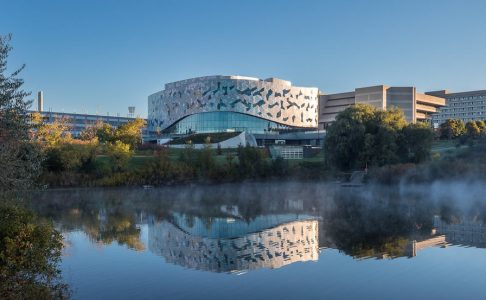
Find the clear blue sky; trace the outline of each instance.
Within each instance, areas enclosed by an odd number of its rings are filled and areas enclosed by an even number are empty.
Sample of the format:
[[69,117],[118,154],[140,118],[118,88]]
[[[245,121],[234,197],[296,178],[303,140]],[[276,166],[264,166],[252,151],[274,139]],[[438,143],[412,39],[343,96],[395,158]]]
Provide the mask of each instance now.
[[22,76],[26,82],[26,89],[32,91],[43,90],[45,94],[45,107],[58,111],[94,112],[126,115],[128,106],[133,104],[142,116],[147,116],[147,95],[162,89],[165,83],[192,77],[217,74],[230,75],[234,74],[264,78],[277,77],[292,81],[296,85],[315,86],[328,93],[349,91],[357,87],[379,84],[416,86],[421,91],[440,89],[459,91],[486,88],[486,1],[452,1],[442,0],[400,1],[396,0],[378,1],[341,0],[331,1],[282,0],[230,1],[203,0],[197,1],[134,1],[104,0],[52,1],[0,0],[0,34],[12,33],[14,49],[9,60],[11,68],[26,62],[27,67]]

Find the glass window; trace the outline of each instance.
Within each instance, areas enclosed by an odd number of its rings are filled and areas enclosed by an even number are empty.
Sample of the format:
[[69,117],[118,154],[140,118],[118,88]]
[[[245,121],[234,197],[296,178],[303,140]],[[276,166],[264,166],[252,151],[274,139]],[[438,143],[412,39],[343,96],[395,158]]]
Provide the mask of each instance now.
[[163,131],[169,133],[181,134],[196,133],[226,132],[235,131],[245,131],[251,133],[264,133],[270,131],[275,131],[289,129],[292,127],[249,115],[233,112],[206,112],[188,116],[180,120]]

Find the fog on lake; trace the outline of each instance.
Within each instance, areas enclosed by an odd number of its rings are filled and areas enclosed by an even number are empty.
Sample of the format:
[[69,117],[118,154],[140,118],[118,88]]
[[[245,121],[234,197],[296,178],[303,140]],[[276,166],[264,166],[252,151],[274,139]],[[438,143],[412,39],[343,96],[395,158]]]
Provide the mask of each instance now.
[[256,183],[197,186],[193,185],[155,189],[136,188],[61,190],[46,191],[33,195],[30,204],[36,212],[51,219],[64,234],[66,245],[62,266],[64,279],[74,287],[74,298],[146,298],[233,298],[238,299],[278,297],[284,299],[306,296],[352,299],[360,296],[403,299],[415,296],[451,298],[477,295],[481,289],[480,270],[486,266],[486,229],[483,223],[486,219],[485,187],[481,182],[445,183],[438,182],[431,185],[388,187],[373,186],[345,188],[335,184],[283,182],[279,183]]

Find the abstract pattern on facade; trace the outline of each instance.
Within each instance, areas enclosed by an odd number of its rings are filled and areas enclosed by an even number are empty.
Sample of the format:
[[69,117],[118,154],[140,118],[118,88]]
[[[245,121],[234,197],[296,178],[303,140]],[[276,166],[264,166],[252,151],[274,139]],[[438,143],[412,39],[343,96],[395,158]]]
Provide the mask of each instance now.
[[312,88],[291,86],[290,82],[274,78],[263,80],[248,77],[234,76],[207,76],[165,84],[166,89],[148,96],[148,126],[151,131],[163,130],[183,118],[190,115],[204,112],[227,111],[251,115],[257,117],[293,127],[312,128],[317,127],[318,121],[318,88]]
[[239,237],[212,238],[191,235],[185,232],[170,222],[164,221],[149,226],[149,250],[164,257],[168,262],[190,268],[215,272],[236,272],[264,268],[278,268],[295,262],[312,261],[317,261],[319,253],[318,220],[301,220],[284,224],[258,232],[245,234]]

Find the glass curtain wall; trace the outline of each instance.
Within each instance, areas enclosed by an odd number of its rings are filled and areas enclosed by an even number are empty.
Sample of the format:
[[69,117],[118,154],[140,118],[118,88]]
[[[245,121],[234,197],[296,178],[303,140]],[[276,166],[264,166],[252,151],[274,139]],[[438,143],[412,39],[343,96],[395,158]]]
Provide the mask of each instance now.
[[197,133],[226,132],[236,131],[238,132],[245,131],[251,133],[263,133],[271,131],[290,129],[291,127],[260,118],[240,113],[230,112],[208,112],[204,113],[200,113],[188,116],[180,120],[165,130],[164,133],[180,134]]

